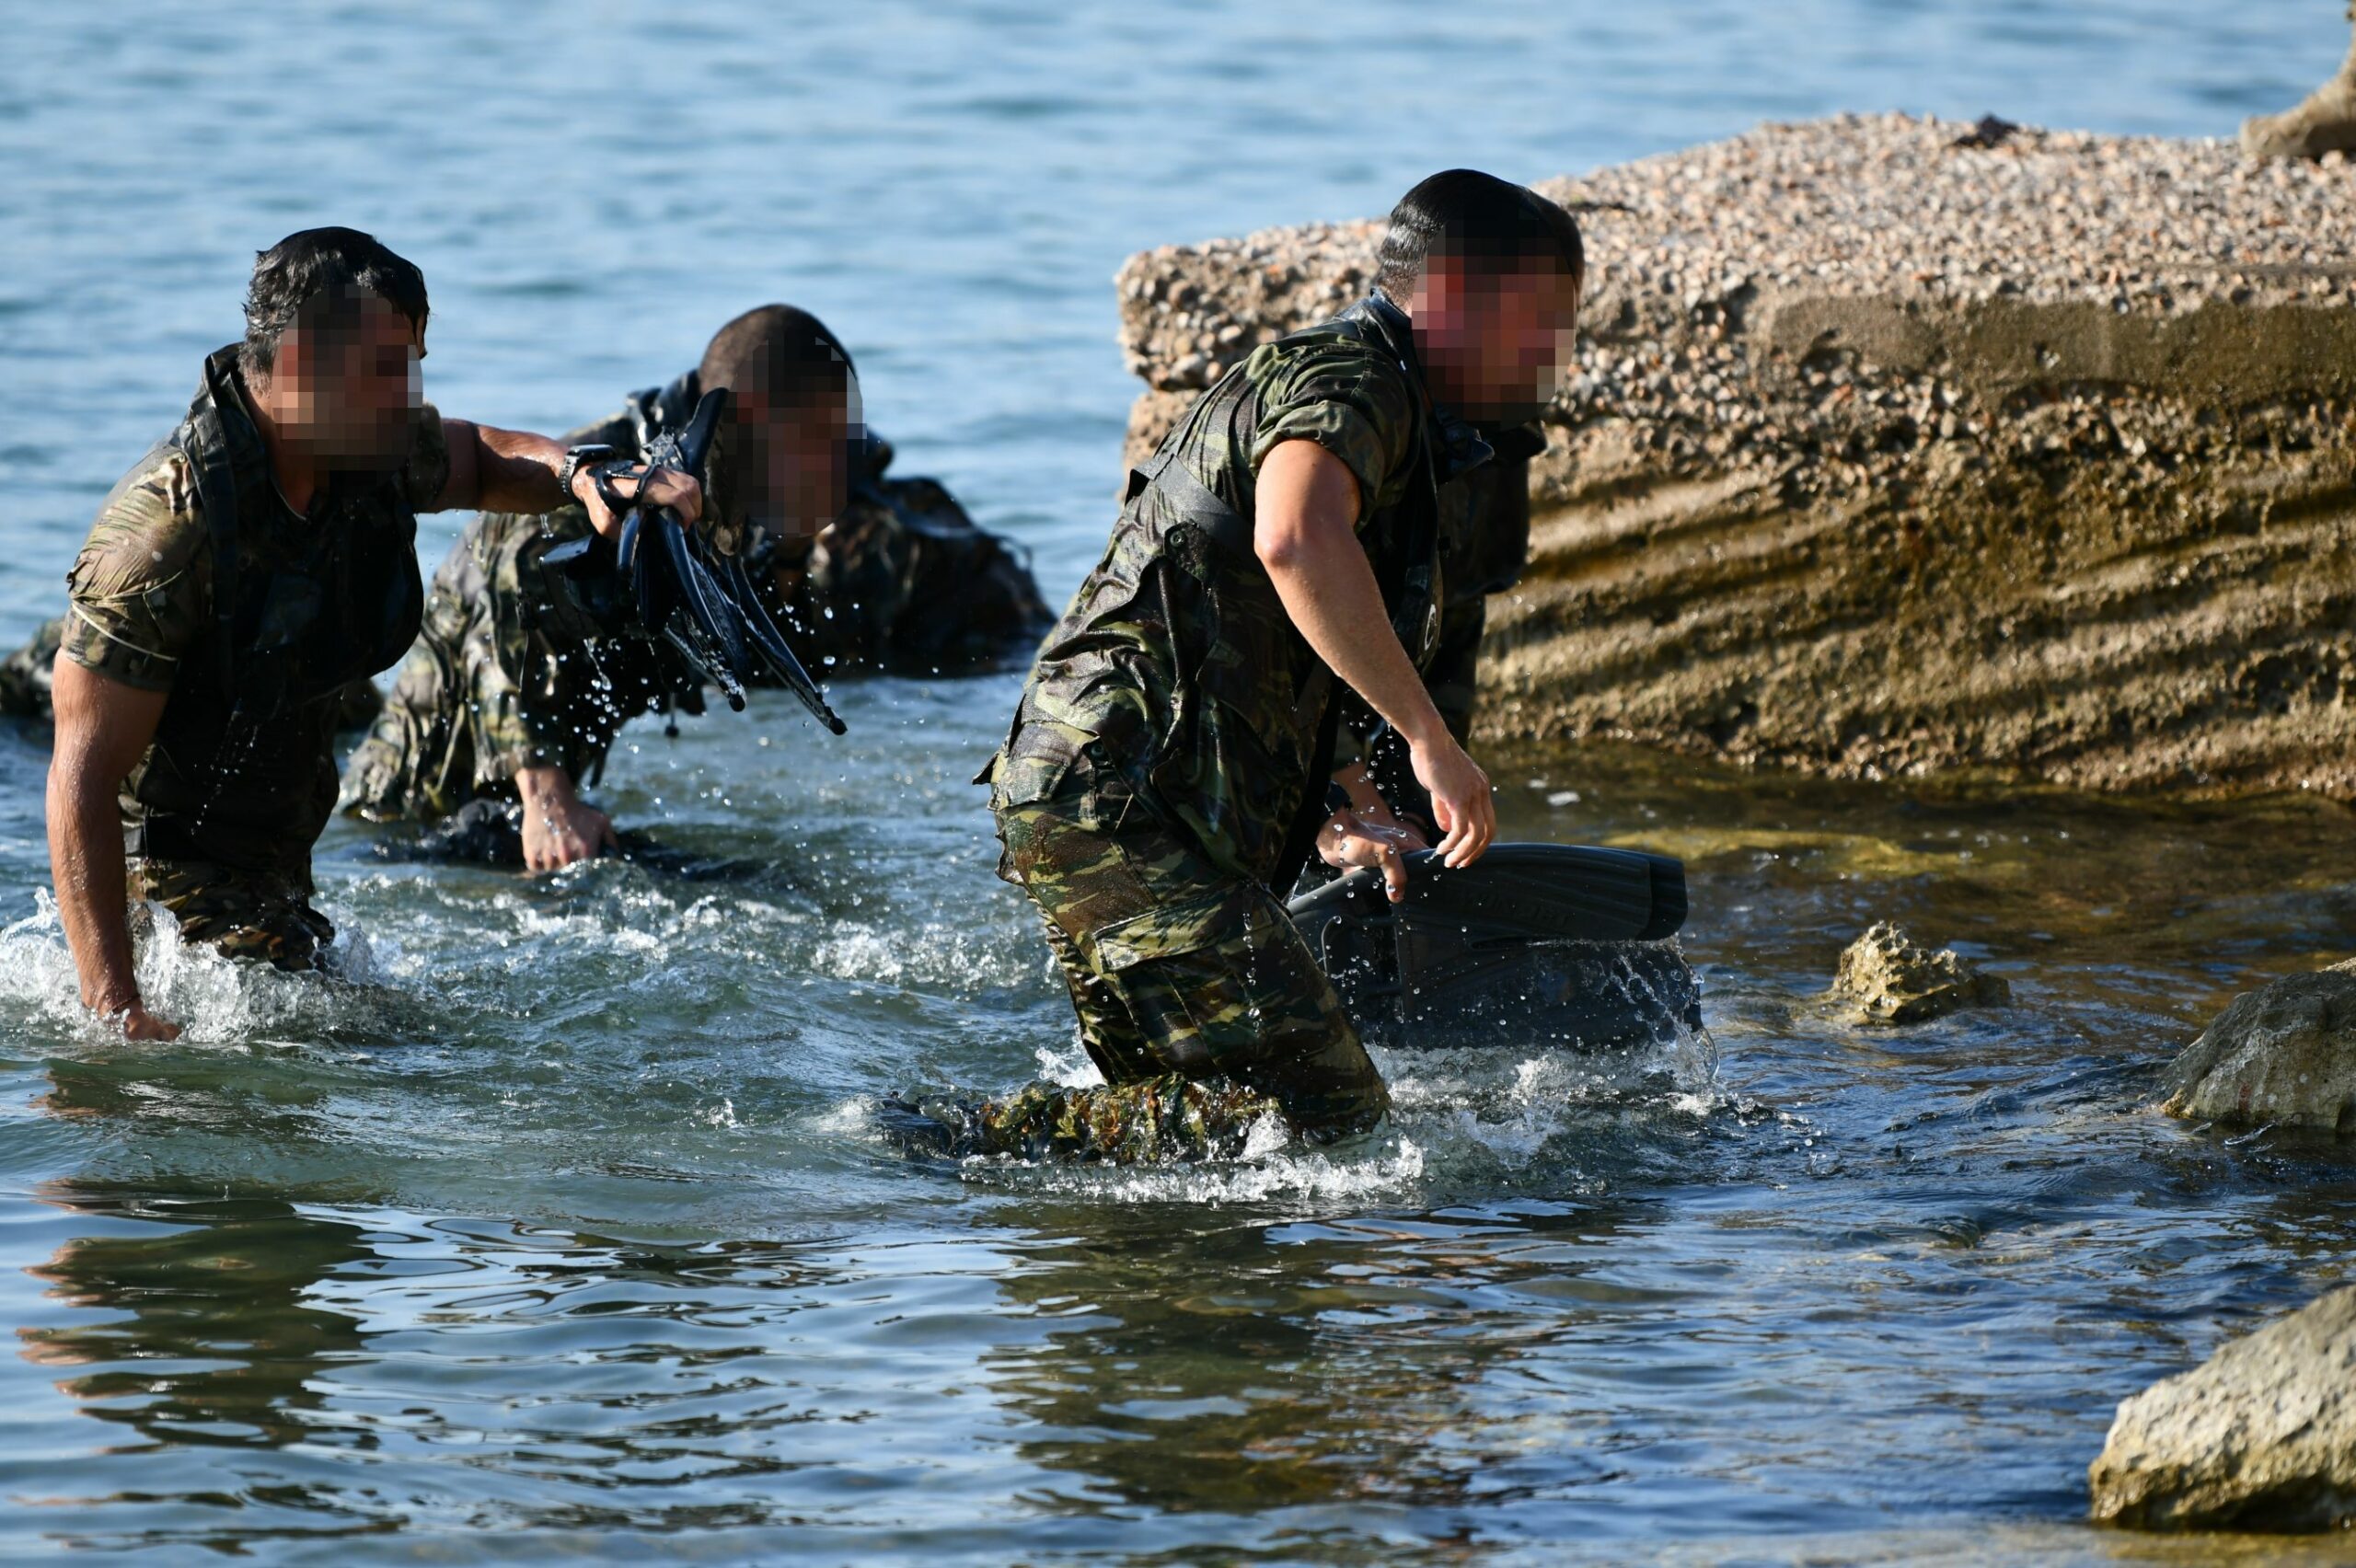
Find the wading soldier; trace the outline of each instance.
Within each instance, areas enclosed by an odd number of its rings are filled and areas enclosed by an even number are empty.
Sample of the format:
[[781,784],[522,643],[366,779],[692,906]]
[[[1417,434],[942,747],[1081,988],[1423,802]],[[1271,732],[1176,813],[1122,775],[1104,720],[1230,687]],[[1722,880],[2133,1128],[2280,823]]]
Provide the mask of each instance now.
[[[838,341],[814,316],[775,304],[740,315],[713,337],[699,365],[665,387],[635,394],[620,413],[568,439],[634,455],[659,432],[683,425],[704,391],[728,389],[731,413],[703,473],[713,526],[731,528],[769,606],[807,662],[821,669],[914,668],[931,674],[985,668],[1034,645],[1050,618],[1028,570],[1005,543],[980,529],[934,480],[884,478],[890,449],[863,430],[855,367]],[[564,589],[543,579],[548,552],[590,532],[588,513],[576,504],[542,515],[487,513],[471,521],[433,580],[422,628],[375,727],[345,769],[342,807],[372,820],[444,823],[433,841],[453,856],[550,870],[595,855],[617,840],[608,817],[581,799],[625,721],[644,711],[703,710],[698,676],[666,643],[606,634],[565,610]]]
[[1451,490],[1492,455],[1481,432],[1527,423],[1547,404],[1568,362],[1584,266],[1570,215],[1524,188],[1462,169],[1423,181],[1392,212],[1373,295],[1334,319],[1256,350],[1200,398],[1131,485],[1109,548],[1039,654],[1006,743],[986,771],[1004,851],[1000,870],[1037,905],[1104,1089],[1030,1090],[974,1111],[930,1111],[961,1149],[1148,1158],[1231,1145],[1237,1123],[1276,1109],[1295,1131],[1321,1140],[1369,1128],[1387,1109],[1387,1090],[1281,901],[1313,848],[1331,865],[1380,866],[1397,895],[1404,882],[1396,824],[1361,783],[1346,806],[1328,786],[1345,685],[1402,740],[1453,867],[1479,858],[1495,832],[1490,785],[1450,732],[1417,670],[1433,653],[1440,604],[1440,534]]
[[[420,397],[427,295],[419,270],[361,232],[329,227],[294,234],[259,257],[247,299],[245,340],[209,356],[189,415],[114,487],[69,575],[69,610],[52,682],[56,733],[47,796],[52,875],[85,1003],[139,1038],[172,1038],[178,1028],[144,1009],[133,973],[126,899],[157,901],[178,918],[181,938],[291,968],[315,967],[333,928],[311,905],[310,852],[337,797],[331,735],[341,689],[392,664],[418,631],[424,596],[415,559],[415,513],[481,505],[545,512],[573,489],[604,531],[618,525],[586,473],[551,439],[444,419]],[[700,488],[677,472],[613,468],[608,487],[699,516]]]

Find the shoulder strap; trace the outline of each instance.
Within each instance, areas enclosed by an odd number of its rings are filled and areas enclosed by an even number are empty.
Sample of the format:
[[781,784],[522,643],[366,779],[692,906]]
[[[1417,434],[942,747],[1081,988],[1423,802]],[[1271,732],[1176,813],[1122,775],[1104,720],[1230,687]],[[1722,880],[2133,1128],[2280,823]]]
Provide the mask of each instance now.
[[174,441],[187,460],[203,513],[213,552],[213,601],[217,673],[225,701],[235,700],[236,619],[239,598],[239,533],[235,483],[225,437],[221,430],[217,412],[209,408],[191,414]]

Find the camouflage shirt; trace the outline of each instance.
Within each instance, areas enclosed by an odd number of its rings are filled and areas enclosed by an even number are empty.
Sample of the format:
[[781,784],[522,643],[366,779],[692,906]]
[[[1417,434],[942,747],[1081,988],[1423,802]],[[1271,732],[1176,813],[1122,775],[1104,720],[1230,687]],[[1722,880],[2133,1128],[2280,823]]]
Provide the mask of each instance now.
[[1187,833],[1228,872],[1265,882],[1276,874],[1288,832],[1310,786],[1332,679],[1293,625],[1250,543],[1256,472],[1268,453],[1286,440],[1311,440],[1347,465],[1358,486],[1358,532],[1388,594],[1419,530],[1426,538],[1438,528],[1440,465],[1465,444],[1448,440],[1416,369],[1407,319],[1379,294],[1353,313],[1360,330],[1335,323],[1257,349],[1200,399],[1137,476],[1105,555],[1085,581],[1034,664],[1007,743],[986,773],[998,809],[1054,798],[1075,768],[1111,767],[1167,822]]
[[[179,432],[135,463],[107,498],[68,576],[69,607],[59,655],[105,678],[142,690],[170,693],[156,738],[121,790],[127,847],[135,855],[301,876],[334,802],[333,728],[343,685],[390,665],[415,628],[419,597],[414,551],[415,511],[433,506],[446,484],[450,461],[438,413],[422,409],[408,458],[397,473],[337,475],[321,486],[306,514],[294,513],[278,491],[229,348],[207,360],[205,384]],[[220,476],[211,491],[234,512],[237,597],[226,639],[214,614],[219,545],[198,473],[202,462]]]

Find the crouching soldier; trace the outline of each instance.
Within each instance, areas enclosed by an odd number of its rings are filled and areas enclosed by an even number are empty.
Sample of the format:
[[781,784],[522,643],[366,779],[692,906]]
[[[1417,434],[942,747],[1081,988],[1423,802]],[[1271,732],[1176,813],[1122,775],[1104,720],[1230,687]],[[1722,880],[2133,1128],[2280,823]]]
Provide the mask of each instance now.
[[1270,1113],[1315,1140],[1370,1128],[1388,1107],[1385,1085],[1281,902],[1313,849],[1331,864],[1379,866],[1401,887],[1403,834],[1376,800],[1343,802],[1332,782],[1345,686],[1402,738],[1452,867],[1478,859],[1495,832],[1492,792],[1435,705],[1417,666],[1431,656],[1439,610],[1442,516],[1493,450],[1480,433],[1535,419],[1567,364],[1584,267],[1578,233],[1567,213],[1527,190],[1472,171],[1449,171],[1417,185],[1392,213],[1375,293],[1334,319],[1256,350],[1198,399],[1131,485],[1109,548],[1039,654],[1005,744],[985,772],[1004,851],[1001,869],[1036,905],[1104,1088],[1029,1090],[979,1108],[887,1106],[903,1135],[975,1152],[1161,1159],[1239,1147],[1242,1125]]
[[[936,674],[987,668],[1035,643],[1049,617],[1026,566],[1004,542],[976,527],[944,489],[929,478],[886,479],[891,450],[863,428],[856,371],[847,352],[817,318],[786,306],[766,306],[734,318],[711,340],[699,365],[665,387],[635,394],[618,415],[573,433],[572,442],[633,455],[658,433],[681,427],[707,391],[730,392],[728,419],[705,464],[712,525],[728,531],[762,596],[808,663],[823,670],[915,668]],[[589,532],[586,513],[571,505],[546,514],[483,513],[469,524],[434,577],[422,628],[374,730],[346,767],[341,805],[368,819],[439,824],[430,843],[454,856],[549,870],[600,853],[618,840],[610,819],[583,800],[623,724],[643,712],[703,711],[699,674],[665,642],[609,635],[565,611],[566,593],[542,571],[549,553]]]
[[[133,1038],[172,1038],[178,1028],[145,1010],[133,972],[126,903],[152,899],[176,915],[182,939],[294,969],[316,966],[333,928],[311,905],[310,853],[337,798],[332,736],[341,692],[392,664],[416,634],[425,599],[414,556],[417,512],[485,505],[543,512],[562,499],[563,445],[547,438],[444,419],[420,395],[428,296],[419,270],[363,233],[328,227],[294,234],[259,257],[247,299],[245,340],[209,356],[188,416],[115,485],[69,575],[70,606],[54,669],[55,742],[46,796],[52,874],[86,1006],[119,1020]],[[693,478],[660,469],[609,477],[609,490],[699,515],[703,499]],[[601,531],[618,522],[584,474],[575,484]]]

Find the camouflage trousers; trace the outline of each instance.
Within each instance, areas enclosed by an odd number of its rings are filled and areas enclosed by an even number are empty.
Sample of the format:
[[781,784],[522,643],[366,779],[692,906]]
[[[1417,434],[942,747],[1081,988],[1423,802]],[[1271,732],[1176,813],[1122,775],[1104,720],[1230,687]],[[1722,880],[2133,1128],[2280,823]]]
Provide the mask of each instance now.
[[263,960],[284,970],[300,971],[321,967],[321,951],[333,940],[334,926],[308,904],[312,890],[306,879],[188,861],[133,859],[127,863],[127,892],[133,903],[154,901],[174,914],[183,942],[213,946],[228,957]]
[[[1386,1113],[1389,1094],[1325,974],[1276,900],[1265,887],[1222,871],[1190,840],[1161,824],[1138,801],[1124,801],[1110,823],[1105,798],[1087,790],[1065,798],[999,808],[1004,870],[1037,905],[1078,1016],[1083,1045],[1107,1081],[1103,1089],[1073,1090],[1037,1085],[976,1112],[976,1142],[987,1153],[1077,1142],[1134,1158],[1195,1158],[1241,1147],[1240,1129],[1276,1110],[1295,1131],[1322,1141],[1366,1130]],[[1159,1129],[1156,1140],[1138,1140],[1121,1130],[1143,1119]],[[1090,1129],[1084,1137],[1061,1136],[1057,1129]]]

